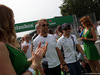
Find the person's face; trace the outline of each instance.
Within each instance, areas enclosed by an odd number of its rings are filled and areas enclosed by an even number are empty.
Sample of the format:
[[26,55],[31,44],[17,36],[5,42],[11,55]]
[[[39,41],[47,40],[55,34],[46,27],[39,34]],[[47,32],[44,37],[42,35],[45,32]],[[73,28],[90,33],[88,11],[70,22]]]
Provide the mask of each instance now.
[[25,41],[28,42],[29,42],[30,38],[29,36],[25,36]]
[[83,27],[87,27],[87,26],[86,22],[81,22],[81,23]]
[[48,28],[49,24],[45,21],[41,21],[40,28],[41,32],[48,33]]
[[66,26],[63,30],[63,33],[67,35],[70,35],[71,31],[71,27],[70,26]]
[[82,26],[84,26],[84,24],[85,23],[81,22]]

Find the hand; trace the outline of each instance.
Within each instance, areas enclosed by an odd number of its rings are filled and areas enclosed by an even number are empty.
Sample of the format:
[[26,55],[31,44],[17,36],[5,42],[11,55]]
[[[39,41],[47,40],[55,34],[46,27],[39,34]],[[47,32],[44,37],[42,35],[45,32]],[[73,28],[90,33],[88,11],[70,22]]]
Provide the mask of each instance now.
[[85,39],[86,38],[83,37],[79,38],[80,40],[84,41]]
[[40,56],[44,56],[46,52],[48,43],[48,41],[45,46],[41,47],[40,48],[41,44],[41,41],[35,51],[35,54],[39,54]]
[[60,65],[61,71],[64,71],[64,69],[62,65]]
[[34,68],[32,69],[36,70],[40,63],[44,54],[46,53],[48,43],[46,43],[46,45],[42,47],[39,46],[41,46],[41,42],[40,42],[34,54],[34,51],[31,58],[32,59],[32,63],[31,68]]
[[86,56],[84,56],[85,63],[88,63],[88,60]]
[[25,54],[26,54],[27,50],[29,47],[29,45],[26,45],[25,47],[24,45],[22,49]]
[[64,65],[64,67],[63,65],[64,71],[68,72],[70,69],[66,66],[68,65]]

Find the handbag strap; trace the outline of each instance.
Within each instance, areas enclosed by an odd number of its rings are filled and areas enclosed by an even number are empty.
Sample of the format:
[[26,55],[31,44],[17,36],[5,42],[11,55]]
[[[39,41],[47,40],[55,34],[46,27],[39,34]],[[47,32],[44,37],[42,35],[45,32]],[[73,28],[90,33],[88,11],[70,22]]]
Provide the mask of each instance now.
[[[76,51],[76,47],[75,43],[74,38],[72,35],[71,37],[73,41],[73,47]],[[75,58],[77,61],[77,57],[75,52]]]
[[75,43],[74,38],[75,37],[71,36],[73,43],[73,47],[76,51],[76,46]]
[[64,54],[64,50],[62,44],[61,47],[61,51],[64,59],[65,59]]

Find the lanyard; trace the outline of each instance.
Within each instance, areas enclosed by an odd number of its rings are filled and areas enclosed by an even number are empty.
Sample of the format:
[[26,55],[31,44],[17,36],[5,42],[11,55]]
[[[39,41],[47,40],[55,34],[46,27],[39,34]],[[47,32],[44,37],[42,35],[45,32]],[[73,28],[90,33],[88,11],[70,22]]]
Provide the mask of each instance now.
[[[73,47],[76,51],[76,46],[75,43],[74,38],[75,37],[71,36],[73,43]],[[77,61],[77,56],[75,52],[75,58]]]

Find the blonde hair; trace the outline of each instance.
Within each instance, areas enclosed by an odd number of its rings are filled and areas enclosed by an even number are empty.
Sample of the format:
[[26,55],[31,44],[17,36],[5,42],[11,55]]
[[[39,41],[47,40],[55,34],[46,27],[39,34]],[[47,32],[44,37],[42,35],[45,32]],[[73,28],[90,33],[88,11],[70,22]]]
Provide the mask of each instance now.
[[1,38],[6,38],[8,42],[12,44],[13,45],[18,47],[18,43],[16,39],[16,35],[14,25],[14,15],[12,9],[11,9],[8,7],[4,5],[0,4],[0,38],[3,39]]
[[25,34],[24,37],[30,36],[29,35],[29,34]]
[[47,23],[47,19],[41,19],[38,21],[39,27],[41,23],[41,21],[46,21]]

